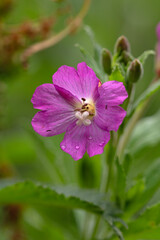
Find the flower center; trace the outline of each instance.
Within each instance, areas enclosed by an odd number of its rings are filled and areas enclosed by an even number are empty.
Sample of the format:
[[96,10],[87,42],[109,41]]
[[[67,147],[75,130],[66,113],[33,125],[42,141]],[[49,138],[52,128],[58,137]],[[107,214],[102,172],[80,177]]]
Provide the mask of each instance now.
[[81,98],[82,102],[81,108],[75,109],[76,113],[75,111],[75,117],[78,119],[76,123],[77,125],[81,125],[84,124],[85,126],[89,126],[91,123],[92,118],[95,116],[95,108],[94,103],[90,100],[87,101],[85,98]]

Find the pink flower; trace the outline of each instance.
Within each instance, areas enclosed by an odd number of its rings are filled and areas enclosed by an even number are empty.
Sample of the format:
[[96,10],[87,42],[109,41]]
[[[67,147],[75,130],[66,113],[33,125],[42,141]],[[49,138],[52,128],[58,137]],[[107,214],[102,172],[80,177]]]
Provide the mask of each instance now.
[[126,112],[118,105],[123,103],[123,102],[128,96],[128,95],[122,82],[113,81],[109,81],[103,84],[98,88],[99,80],[93,70],[90,68],[84,62],[77,65],[77,71],[72,67],[64,66],[60,67],[57,72],[53,76],[53,84],[43,84],[36,89],[31,101],[32,101],[34,108],[42,110],[37,112],[32,121],[33,129],[39,134],[46,137],[52,136],[66,132],[63,140],[60,145],[62,150],[68,153],[76,160],[82,158],[86,150],[90,157],[100,154],[104,151],[104,147],[110,139],[110,135],[109,131],[117,131],[125,116],[126,116]]

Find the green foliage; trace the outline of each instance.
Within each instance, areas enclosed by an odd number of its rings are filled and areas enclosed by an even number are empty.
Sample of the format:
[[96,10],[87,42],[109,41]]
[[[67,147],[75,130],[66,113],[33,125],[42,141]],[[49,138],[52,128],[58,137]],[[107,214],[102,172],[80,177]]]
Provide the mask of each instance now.
[[123,70],[121,66],[119,65],[121,64],[116,63],[113,67],[111,75],[109,76],[109,80],[115,80],[121,82],[123,82],[124,84],[125,79]]
[[140,151],[142,148],[150,146],[153,146],[159,143],[160,141],[160,135],[159,131],[160,127],[160,112],[159,112],[154,115],[143,119],[137,124],[135,128],[130,141],[128,144],[128,150],[133,153]]
[[147,51],[146,51],[141,55],[138,57],[139,60],[142,64],[143,66],[145,63],[145,62],[150,55],[155,55],[155,52],[153,50],[149,50]]
[[97,43],[95,39],[95,35],[90,26],[86,25],[85,24],[84,29],[86,33],[89,37],[91,41],[93,48],[94,54],[94,58],[98,65],[99,64],[100,66],[101,61],[101,57],[102,47]]
[[159,90],[160,90],[160,80],[157,81],[149,86],[136,101],[133,106],[132,108],[132,112],[136,110],[135,109],[141,106],[142,103],[143,105],[144,101],[146,101],[148,99]]
[[78,44],[74,45],[79,48],[85,59],[85,62],[94,70],[98,77],[102,80],[104,79],[104,76],[101,70],[98,65],[98,64],[94,58],[81,46]]
[[159,204],[146,208],[146,210],[142,213],[141,213],[139,217],[131,221],[128,226],[128,231],[124,230],[124,235],[126,240],[129,239],[133,240],[131,239],[137,240],[141,238],[146,239],[152,239],[159,240],[160,232],[160,218],[159,211],[160,205]]
[[48,186],[46,186],[42,184],[36,184],[30,181],[25,181],[27,182],[18,182],[14,184],[5,184],[5,182],[1,182],[0,193],[1,197],[0,198],[0,203],[3,204],[15,203],[36,204],[42,204],[54,206],[73,208],[77,208],[82,209],[96,213],[101,213],[104,211],[103,207],[103,203],[101,200],[101,196],[97,195],[95,195],[95,193],[91,191],[80,190],[76,190],[73,188],[62,187],[56,188]]
[[119,205],[123,208],[125,199],[126,182],[126,175],[123,167],[120,163],[118,159],[116,159],[117,174],[116,185],[115,194],[116,192],[116,200]]

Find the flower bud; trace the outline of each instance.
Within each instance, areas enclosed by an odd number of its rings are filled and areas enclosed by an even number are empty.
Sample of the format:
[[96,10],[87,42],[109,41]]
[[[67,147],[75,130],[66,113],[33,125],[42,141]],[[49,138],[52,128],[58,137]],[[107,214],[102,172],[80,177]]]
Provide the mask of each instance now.
[[136,82],[142,77],[143,73],[143,67],[141,63],[138,59],[134,59],[136,60],[133,60],[128,68],[127,73],[127,80],[130,82],[134,83]]
[[124,36],[122,36],[118,38],[116,43],[115,46],[115,53],[119,54],[117,55],[120,56],[121,55],[123,51],[129,52],[130,50],[130,45],[128,39]]
[[109,76],[111,74],[112,70],[111,66],[112,62],[112,56],[110,51],[106,49],[103,49],[102,52],[102,62],[103,68],[106,74],[107,73]]

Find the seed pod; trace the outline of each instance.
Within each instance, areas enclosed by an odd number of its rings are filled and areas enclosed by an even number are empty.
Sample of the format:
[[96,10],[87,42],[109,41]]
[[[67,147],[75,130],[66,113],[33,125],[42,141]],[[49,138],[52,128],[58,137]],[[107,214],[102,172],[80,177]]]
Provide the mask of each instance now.
[[103,68],[106,74],[107,73],[109,75],[110,75],[112,71],[111,67],[112,61],[112,56],[110,51],[106,49],[103,49],[102,52],[102,62]]
[[143,67],[141,63],[138,59],[134,59],[131,63],[129,67],[128,66],[127,75],[127,80],[130,82],[134,83],[136,82],[142,77],[143,73]]

